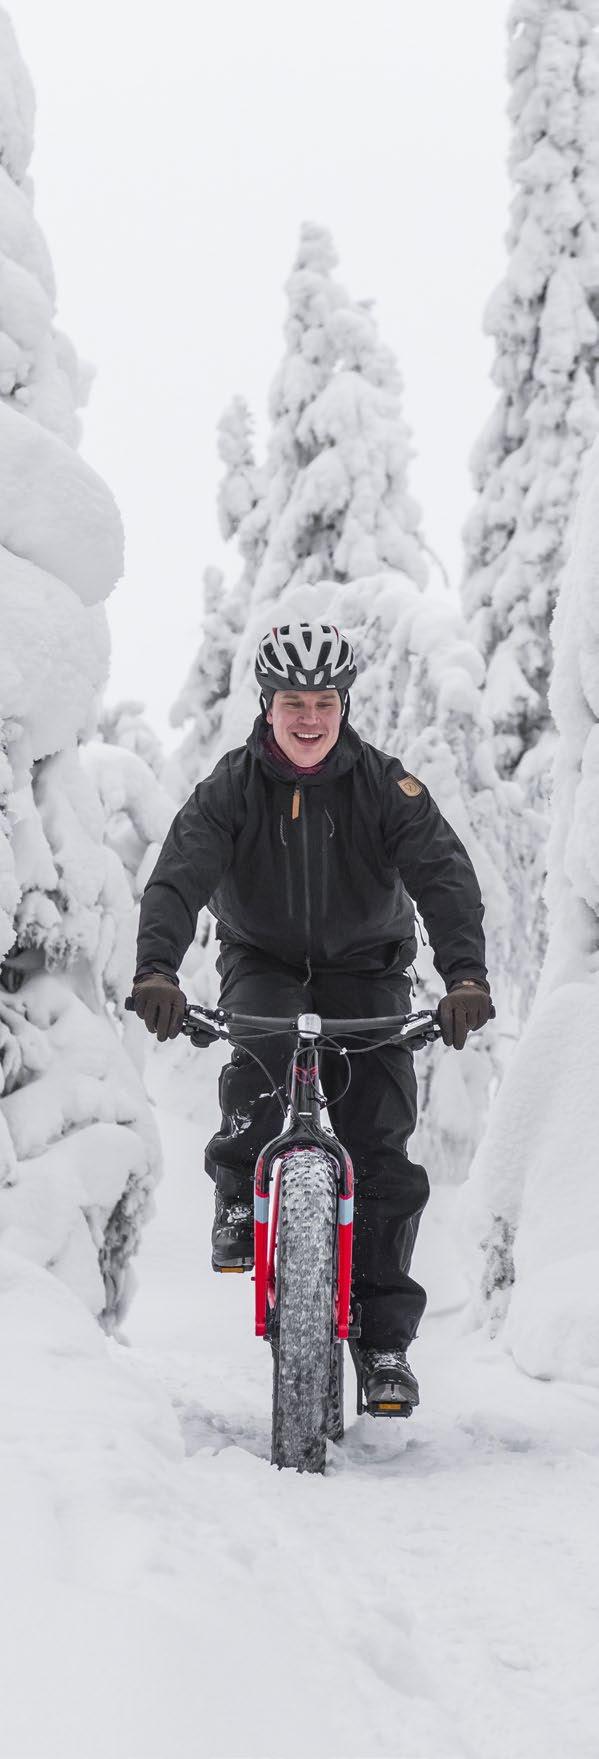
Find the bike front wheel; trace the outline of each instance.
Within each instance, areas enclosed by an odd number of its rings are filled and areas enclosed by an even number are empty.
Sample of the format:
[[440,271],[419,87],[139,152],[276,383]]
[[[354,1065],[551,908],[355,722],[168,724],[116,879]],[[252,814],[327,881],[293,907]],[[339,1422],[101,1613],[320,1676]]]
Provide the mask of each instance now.
[[272,1338],[274,1374],[273,1389],[272,1464],[301,1471],[322,1472],[325,1465],[327,1433],[331,1433],[331,1386],[337,1364],[334,1330],[334,1310],[336,1259],[337,1178],[335,1165],[324,1152],[309,1149],[296,1151],[285,1158],[281,1173],[277,1258],[277,1289]]

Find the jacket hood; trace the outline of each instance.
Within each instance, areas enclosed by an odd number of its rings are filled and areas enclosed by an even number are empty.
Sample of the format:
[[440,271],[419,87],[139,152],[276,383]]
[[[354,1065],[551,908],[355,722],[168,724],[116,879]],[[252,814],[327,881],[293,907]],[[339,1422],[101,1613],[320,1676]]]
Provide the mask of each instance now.
[[[353,768],[363,750],[362,741],[356,731],[348,724],[341,732],[335,745],[323,762],[318,774],[304,774],[299,766],[295,774],[297,781],[301,781],[302,785],[315,787],[333,781]],[[267,774],[278,781],[286,779],[264,743],[264,720],[261,714],[256,720],[246,743],[251,754],[256,757]]]

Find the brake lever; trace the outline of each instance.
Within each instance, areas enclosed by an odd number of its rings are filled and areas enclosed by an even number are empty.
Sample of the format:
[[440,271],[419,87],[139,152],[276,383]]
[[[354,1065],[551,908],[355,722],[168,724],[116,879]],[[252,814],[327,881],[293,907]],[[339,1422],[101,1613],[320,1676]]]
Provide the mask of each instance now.
[[423,1028],[418,1034],[414,1036],[407,1034],[403,1037],[403,1042],[408,1045],[410,1049],[415,1050],[421,1049],[437,1040],[441,1035],[440,1026],[435,1022],[431,1022],[427,1028]]

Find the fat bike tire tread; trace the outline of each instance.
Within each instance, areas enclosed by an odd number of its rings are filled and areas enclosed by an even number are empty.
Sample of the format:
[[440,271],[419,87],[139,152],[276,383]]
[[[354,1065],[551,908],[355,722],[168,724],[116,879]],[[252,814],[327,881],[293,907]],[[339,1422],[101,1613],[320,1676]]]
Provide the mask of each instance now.
[[336,1170],[325,1153],[314,1150],[299,1150],[287,1158],[282,1168],[278,1236],[276,1333],[273,1339],[273,1395],[272,1464],[313,1473],[324,1472],[327,1436],[333,1416],[331,1396],[334,1381],[333,1298],[335,1265],[337,1188]]
[[339,1441],[343,1439],[344,1431],[344,1368],[343,1343],[333,1343],[332,1351],[328,1406],[327,1427],[327,1436],[334,1441]]

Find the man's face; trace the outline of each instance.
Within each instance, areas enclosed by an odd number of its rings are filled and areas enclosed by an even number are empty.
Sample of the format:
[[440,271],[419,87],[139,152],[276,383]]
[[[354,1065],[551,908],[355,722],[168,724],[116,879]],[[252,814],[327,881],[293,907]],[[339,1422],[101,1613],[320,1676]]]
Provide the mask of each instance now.
[[277,744],[289,759],[298,767],[309,766],[322,760],[334,746],[339,733],[342,711],[341,699],[337,691],[332,689],[319,692],[276,691],[266,717],[272,727]]

